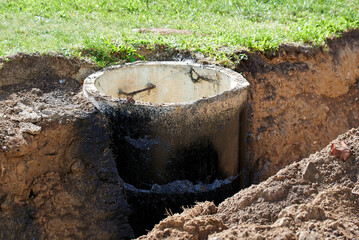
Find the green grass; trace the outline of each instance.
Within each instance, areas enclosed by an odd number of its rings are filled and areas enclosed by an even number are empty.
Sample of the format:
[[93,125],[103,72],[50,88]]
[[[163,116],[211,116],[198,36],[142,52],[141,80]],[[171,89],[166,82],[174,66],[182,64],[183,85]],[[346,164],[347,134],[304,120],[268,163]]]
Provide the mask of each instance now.
[[[345,30],[359,27],[359,0],[215,0],[73,0],[49,0],[45,1],[29,0],[0,0],[0,56],[10,55],[19,52],[58,52],[66,55],[89,56],[101,65],[107,65],[120,60],[133,61],[136,56],[136,48],[140,46],[152,48],[158,45],[164,45],[170,48],[185,49],[210,55],[220,58],[224,56],[224,48],[227,52],[232,50],[243,49],[264,51],[276,49],[280,43],[293,43],[313,45],[324,45],[327,37],[338,35]],[[183,29],[190,30],[194,34],[186,35],[163,35],[136,32],[132,29],[157,27]]]

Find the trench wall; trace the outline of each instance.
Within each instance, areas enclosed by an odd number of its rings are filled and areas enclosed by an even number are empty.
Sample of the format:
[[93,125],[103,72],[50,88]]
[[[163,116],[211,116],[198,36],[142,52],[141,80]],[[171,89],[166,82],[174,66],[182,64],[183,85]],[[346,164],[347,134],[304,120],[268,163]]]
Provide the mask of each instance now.
[[111,153],[108,148],[109,137],[106,133],[105,125],[98,113],[92,113],[87,118],[62,124],[56,123],[43,125],[41,134],[36,135],[24,134],[24,143],[20,148],[16,148],[6,152],[0,152],[0,239],[6,239],[125,239],[132,236],[132,230],[127,222],[128,206],[121,191],[117,170]]
[[275,54],[269,53],[265,55],[257,53],[248,53],[248,60],[244,60],[236,67],[236,71],[241,72],[250,83],[248,100],[249,104],[248,122],[249,126],[248,147],[248,159],[247,163],[250,182],[257,183],[266,179],[288,164],[301,159],[323,148],[332,140],[349,129],[359,126],[359,31],[350,31],[341,37],[328,40],[328,49],[316,48],[308,48],[296,46],[281,46]]
[[[96,69],[92,64],[60,56],[19,54],[9,57],[7,61],[0,59],[0,206],[0,239],[128,239],[134,236],[127,219],[130,211],[123,194],[115,162],[109,149],[110,140],[106,123],[100,114],[93,109],[81,93],[81,80]],[[34,127],[29,129],[23,129],[23,124]]]

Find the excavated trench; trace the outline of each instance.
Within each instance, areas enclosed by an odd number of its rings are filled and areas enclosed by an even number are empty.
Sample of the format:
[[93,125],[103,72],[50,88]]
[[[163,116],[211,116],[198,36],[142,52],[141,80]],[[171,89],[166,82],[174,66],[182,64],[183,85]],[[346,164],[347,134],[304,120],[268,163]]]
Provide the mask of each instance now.
[[[121,179],[121,167],[114,152],[111,126],[101,114],[97,112],[82,93],[82,81],[91,73],[98,69],[91,64],[59,56],[44,56],[19,54],[0,61],[0,109],[0,208],[0,239],[62,239],[67,238],[126,239],[142,233],[164,216],[165,208],[174,212],[183,205],[191,205],[194,201],[213,200],[218,203],[228,196],[238,191],[239,187],[219,188],[214,191],[203,191],[204,195],[195,195],[187,190],[198,186],[188,181],[148,196],[150,189],[130,192],[131,188]],[[301,159],[324,147],[339,134],[359,125],[359,31],[350,31],[339,38],[328,40],[328,50],[292,46],[281,46],[276,54],[247,53],[248,58],[235,67],[250,83],[248,95],[248,126],[246,168],[247,184],[257,183],[271,176],[284,166]],[[155,53],[143,53],[148,60],[180,60],[185,57],[204,64],[209,60],[184,52],[159,51]],[[201,184],[200,188],[209,189],[211,185]],[[141,194],[153,199],[143,198]],[[143,199],[150,201],[144,204]]]

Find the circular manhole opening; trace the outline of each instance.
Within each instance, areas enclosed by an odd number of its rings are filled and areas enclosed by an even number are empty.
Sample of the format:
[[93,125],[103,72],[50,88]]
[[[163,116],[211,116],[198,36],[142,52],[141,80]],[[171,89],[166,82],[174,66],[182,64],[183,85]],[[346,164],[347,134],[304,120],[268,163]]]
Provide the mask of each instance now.
[[[190,204],[197,200],[212,200],[219,196],[220,200],[226,197],[226,191],[233,194],[233,184],[240,185],[238,175],[243,167],[245,155],[246,110],[248,82],[239,74],[231,70],[216,66],[179,62],[144,62],[111,67],[95,73],[87,78],[84,83],[84,93],[96,107],[108,117],[112,130],[112,149],[116,158],[117,168],[122,179],[127,193],[136,197],[132,199],[142,205],[152,199],[147,205],[155,206],[156,198],[160,198],[179,206]],[[166,203],[161,203],[160,208],[165,211]],[[178,195],[189,195],[183,199]],[[137,199],[147,199],[139,203]],[[227,189],[224,193],[221,189]],[[172,199],[182,199],[178,201]]]

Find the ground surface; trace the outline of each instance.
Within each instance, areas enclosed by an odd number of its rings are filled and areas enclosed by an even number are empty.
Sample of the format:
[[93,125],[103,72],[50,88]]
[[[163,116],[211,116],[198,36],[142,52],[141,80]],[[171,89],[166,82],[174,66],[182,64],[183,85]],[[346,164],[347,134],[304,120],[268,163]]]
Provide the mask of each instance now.
[[321,151],[314,154],[307,158],[286,167],[273,176],[258,185],[254,185],[237,193],[223,202],[217,207],[211,202],[200,203],[191,209],[187,209],[181,214],[177,214],[168,217],[162,221],[146,236],[139,239],[210,239],[214,240],[227,239],[350,239],[356,239],[359,235],[359,129],[357,128],[339,136],[337,140],[344,141],[351,150],[352,156],[346,163],[329,154],[330,149],[329,145]]
[[[242,73],[251,84],[249,92],[248,116],[249,124],[247,173],[250,183],[264,182],[244,190],[223,202],[217,207],[210,203],[201,204],[179,216],[167,219],[150,232],[147,238],[172,236],[181,237],[224,239],[242,236],[250,238],[272,237],[283,234],[282,238],[304,238],[307,234],[326,236],[353,238],[358,232],[357,186],[358,160],[358,129],[341,136],[353,151],[353,157],[345,163],[327,155],[328,147],[321,152],[283,169],[273,177],[278,170],[323,148],[337,136],[359,125],[359,31],[351,31],[336,39],[329,39],[329,49],[281,46],[275,56],[258,53],[247,53],[249,59],[238,62],[233,59],[237,71]],[[133,238],[132,229],[128,223],[129,207],[120,184],[120,179],[109,147],[110,141],[104,120],[94,109],[82,94],[81,84],[86,75],[99,68],[86,62],[54,55],[18,55],[0,59],[0,235],[0,239],[65,239],[83,239],[87,238],[104,239]],[[187,52],[156,49],[155,51],[144,51],[148,59],[197,61],[206,64],[210,62],[208,58]]]
[[[105,0],[94,1],[90,0],[51,0],[45,1],[23,0],[1,0],[0,8],[0,56],[4,56],[24,52],[28,53],[37,52],[46,53],[53,51],[72,56],[79,56],[90,57],[98,63],[104,65],[124,60],[133,61],[139,46],[151,49],[161,46],[168,48],[186,49],[192,51],[219,59],[227,60],[226,54],[233,57],[232,51],[240,49],[265,50],[277,48],[280,43],[292,43],[312,45],[322,45],[327,37],[331,37],[349,29],[358,28],[359,24],[358,0],[328,0],[324,1],[312,0],[270,0],[266,1],[248,0],[203,1],[199,0],[125,0],[121,1]],[[158,29],[153,31],[136,31],[140,29]]]

